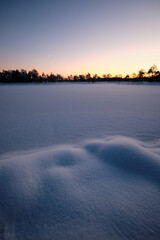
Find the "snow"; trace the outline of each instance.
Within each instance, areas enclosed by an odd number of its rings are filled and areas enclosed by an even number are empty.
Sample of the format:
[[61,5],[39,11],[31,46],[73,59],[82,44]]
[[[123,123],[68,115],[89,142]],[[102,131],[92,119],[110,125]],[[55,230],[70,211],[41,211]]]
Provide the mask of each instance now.
[[160,219],[160,210],[159,206],[160,198],[160,144],[159,140],[160,134],[160,86],[150,85],[98,84],[59,84],[55,85],[0,85],[0,148],[1,152],[0,163],[0,239],[26,240],[41,239],[47,240],[52,239],[58,240],[69,239],[101,240],[106,239],[132,239],[159,239],[160,233],[159,225]]

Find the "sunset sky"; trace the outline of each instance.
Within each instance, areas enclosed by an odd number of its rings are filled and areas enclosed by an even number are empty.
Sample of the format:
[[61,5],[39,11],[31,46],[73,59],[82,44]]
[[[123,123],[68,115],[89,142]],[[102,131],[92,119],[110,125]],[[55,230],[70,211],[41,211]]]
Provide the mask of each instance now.
[[89,72],[92,74],[96,73],[100,75],[110,73],[113,75],[120,73],[124,75],[136,72],[142,68],[146,70],[155,63],[160,70],[160,0],[80,0],[30,0],[26,1],[20,0],[1,0],[0,12],[0,70],[15,69],[23,69],[29,70],[36,68],[41,73],[43,72],[47,74],[54,73],[58,73],[67,76],[71,74],[84,74]]

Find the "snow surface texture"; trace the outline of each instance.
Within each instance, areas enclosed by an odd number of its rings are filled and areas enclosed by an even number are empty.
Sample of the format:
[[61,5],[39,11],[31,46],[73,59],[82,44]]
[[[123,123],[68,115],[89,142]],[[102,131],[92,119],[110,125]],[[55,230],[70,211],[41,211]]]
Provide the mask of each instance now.
[[104,239],[150,239],[158,240],[160,235],[160,230],[159,226],[160,218],[160,210],[159,206],[160,198],[160,144],[153,145],[138,141],[133,139],[120,136],[112,136],[105,139],[100,139],[84,142],[77,146],[69,145],[59,145],[49,148],[40,149],[32,151],[2,155],[0,163],[0,227],[0,239],[26,240],[31,239],[53,239],[57,240],[68,239],[87,239],[85,240]]
[[0,240],[115,240],[160,240],[160,231],[159,225],[160,221],[160,142],[160,85],[94,84],[83,84],[23,85],[0,85],[0,215]]
[[119,135],[126,136],[146,141],[155,141],[160,138],[160,85],[140,85],[108,84],[58,84],[56,85],[0,85],[0,153],[25,150],[47,147],[56,144],[69,144],[78,143],[90,139],[100,138],[112,135]]

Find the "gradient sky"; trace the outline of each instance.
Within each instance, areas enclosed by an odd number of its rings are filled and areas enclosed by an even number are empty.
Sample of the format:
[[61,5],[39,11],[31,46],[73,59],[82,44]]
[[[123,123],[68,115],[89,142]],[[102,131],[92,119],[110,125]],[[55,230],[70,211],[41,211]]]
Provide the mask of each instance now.
[[41,73],[59,73],[65,76],[72,74],[84,74],[89,72],[92,74],[96,73],[100,75],[110,73],[114,75],[120,73],[124,75],[129,73],[136,72],[142,68],[147,69],[155,63],[160,70],[160,0],[80,0],[29,0],[25,1],[21,0],[0,0],[0,32],[0,70],[7,69],[23,69],[29,70],[36,68]]

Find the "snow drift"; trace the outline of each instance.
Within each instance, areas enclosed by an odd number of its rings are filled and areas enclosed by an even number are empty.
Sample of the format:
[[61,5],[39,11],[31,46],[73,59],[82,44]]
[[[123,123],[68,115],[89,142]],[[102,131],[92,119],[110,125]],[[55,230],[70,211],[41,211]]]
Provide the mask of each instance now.
[[31,239],[53,239],[57,240],[62,239],[100,239],[98,240],[107,239],[158,239],[160,235],[159,223],[160,221],[160,211],[159,207],[160,195],[160,146],[158,142],[156,145],[147,144],[133,139],[119,136],[105,138],[101,139],[90,140],[82,143],[77,146],[71,145],[58,145],[53,147],[24,152],[18,152],[2,155],[0,160],[0,239],[24,240]]

